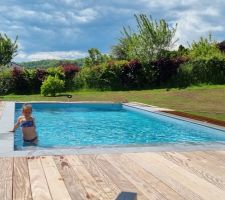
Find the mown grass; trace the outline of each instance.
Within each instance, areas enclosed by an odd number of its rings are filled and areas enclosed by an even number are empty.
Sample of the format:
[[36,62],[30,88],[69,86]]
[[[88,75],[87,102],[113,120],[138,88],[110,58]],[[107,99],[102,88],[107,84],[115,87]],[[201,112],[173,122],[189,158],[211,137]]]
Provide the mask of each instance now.
[[2,100],[19,101],[100,101],[129,102],[134,101],[148,104],[163,107],[170,108],[175,110],[197,115],[202,116],[209,117],[214,119],[225,120],[225,85],[219,85],[221,86],[214,85],[212,86],[207,85],[203,86],[199,86],[191,87],[184,89],[159,89],[149,90],[127,91],[97,91],[83,90],[81,91],[69,92],[74,96],[70,99],[64,96],[62,97],[44,97],[39,94],[37,95],[9,95],[0,97]]

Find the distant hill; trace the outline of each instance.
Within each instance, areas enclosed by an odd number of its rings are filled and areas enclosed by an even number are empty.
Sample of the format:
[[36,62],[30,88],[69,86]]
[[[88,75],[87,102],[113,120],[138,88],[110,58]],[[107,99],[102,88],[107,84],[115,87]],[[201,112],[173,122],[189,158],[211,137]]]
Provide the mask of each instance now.
[[18,65],[28,68],[41,68],[56,67],[61,65],[59,64],[65,63],[69,63],[74,64],[80,67],[82,67],[84,62],[84,58],[79,58],[81,59],[69,60],[44,60],[36,61],[24,62],[18,63]]

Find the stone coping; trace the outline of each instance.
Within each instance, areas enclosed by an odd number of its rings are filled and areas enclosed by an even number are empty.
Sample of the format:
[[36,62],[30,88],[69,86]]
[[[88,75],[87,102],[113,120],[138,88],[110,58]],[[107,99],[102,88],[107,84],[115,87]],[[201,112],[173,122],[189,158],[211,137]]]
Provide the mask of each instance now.
[[14,125],[14,120],[15,106],[15,102],[4,102],[4,106],[2,108],[2,115],[0,119],[0,153],[3,154],[8,153],[14,151],[14,137],[12,132],[9,131],[12,130]]

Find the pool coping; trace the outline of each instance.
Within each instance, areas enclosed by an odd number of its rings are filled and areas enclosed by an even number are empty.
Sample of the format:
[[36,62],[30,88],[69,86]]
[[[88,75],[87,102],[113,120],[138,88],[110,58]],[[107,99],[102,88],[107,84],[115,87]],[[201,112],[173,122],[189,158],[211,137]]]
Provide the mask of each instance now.
[[2,110],[2,114],[0,118],[0,154],[4,154],[11,153],[14,149],[14,136],[12,132],[9,131],[13,129],[14,122],[15,104],[15,102],[4,102],[4,104]]
[[[36,149],[38,148],[27,150],[14,150],[14,140],[13,133],[8,130],[11,130],[14,124],[15,107],[15,103],[25,103],[23,102],[17,102],[5,101],[4,106],[2,110],[2,115],[0,119],[0,157],[10,157],[19,156],[25,157],[29,156],[60,155],[83,154],[89,154],[112,153],[150,152],[169,151],[196,151],[219,150],[225,150],[225,142],[216,142],[196,144],[191,143],[171,144],[154,144],[134,145],[130,145],[98,146],[90,146],[67,148],[56,148]],[[173,111],[170,109],[157,107],[137,102],[131,102],[129,103],[120,103],[123,105],[128,106],[133,108],[155,113],[166,116],[201,125],[220,130],[225,131],[224,127],[205,122],[200,121],[168,113],[162,111]],[[86,103],[95,103],[99,104],[110,103],[116,103],[118,102],[104,101],[79,101],[74,102],[52,101],[29,101],[29,103],[69,103],[73,104]]]

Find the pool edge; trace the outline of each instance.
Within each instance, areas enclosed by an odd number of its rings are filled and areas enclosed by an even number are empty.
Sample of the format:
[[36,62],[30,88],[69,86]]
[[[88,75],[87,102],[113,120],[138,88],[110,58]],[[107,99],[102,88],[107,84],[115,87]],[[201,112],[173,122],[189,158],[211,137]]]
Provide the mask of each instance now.
[[0,119],[0,152],[1,154],[5,154],[9,153],[14,152],[14,134],[11,132],[9,131],[13,129],[14,122],[15,106],[15,102],[6,101],[4,104],[2,111],[2,115]]

